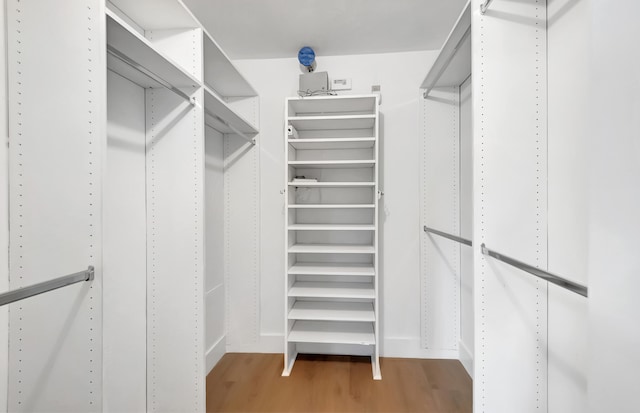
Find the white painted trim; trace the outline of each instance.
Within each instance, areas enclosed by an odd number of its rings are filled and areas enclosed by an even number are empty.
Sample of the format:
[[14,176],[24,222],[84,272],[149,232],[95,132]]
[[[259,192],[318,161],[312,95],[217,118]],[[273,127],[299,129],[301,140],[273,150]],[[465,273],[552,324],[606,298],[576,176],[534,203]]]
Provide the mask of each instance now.
[[240,343],[233,345],[227,345],[226,351],[229,353],[284,353],[284,338],[283,334],[264,334],[259,336],[258,340],[253,343]]
[[380,356],[385,357],[412,358],[422,358],[427,359],[431,358],[436,359],[458,359],[459,353],[457,349],[426,349],[421,347],[421,338],[419,337],[406,338],[402,337],[398,337],[394,338],[384,338]]
[[474,359],[472,354],[469,350],[467,346],[462,342],[464,341],[459,341],[459,359],[460,361],[471,378],[473,379],[474,375],[473,370]]
[[226,336],[222,336],[220,339],[207,350],[205,358],[206,368],[207,376],[219,361],[226,353]]

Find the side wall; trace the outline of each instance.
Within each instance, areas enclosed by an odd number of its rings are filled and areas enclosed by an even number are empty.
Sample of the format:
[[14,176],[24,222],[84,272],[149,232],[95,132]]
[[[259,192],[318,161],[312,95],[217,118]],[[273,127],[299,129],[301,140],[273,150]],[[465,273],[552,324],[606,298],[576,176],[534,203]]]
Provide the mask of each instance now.
[[589,393],[589,412],[596,413],[605,411],[627,413],[640,411],[638,366],[640,366],[640,326],[638,322],[640,281],[640,244],[638,236],[640,225],[640,148],[638,137],[640,125],[640,50],[637,46],[640,30],[637,19],[640,14],[640,3],[635,1],[604,2],[591,0],[589,51],[590,118],[587,145],[590,184],[589,191],[588,235],[589,251],[589,362],[588,371]]
[[[419,218],[419,200],[418,109],[418,95],[415,90],[435,56],[436,52],[413,52],[407,53],[352,56],[318,57],[318,71],[328,71],[331,78],[351,77],[353,89],[344,94],[361,94],[370,93],[372,85],[380,85],[382,94],[381,115],[381,188],[385,193],[381,206],[381,253],[380,258],[381,278],[381,330],[383,356],[428,357],[432,355],[421,346],[420,318],[421,310],[419,245],[422,231]],[[231,328],[228,333],[228,351],[283,352],[283,299],[284,267],[282,249],[284,234],[284,200],[281,194],[283,178],[283,104],[285,96],[295,96],[298,90],[299,64],[295,58],[286,59],[240,60],[235,62],[260,94],[260,131],[259,146],[260,226],[256,233],[260,236],[259,294],[253,295],[253,283],[249,283],[249,289],[230,288],[228,297],[231,306],[252,308],[255,304],[257,310],[245,327],[247,334],[255,334],[247,346],[235,340]],[[403,67],[402,74],[398,74],[398,67]]]

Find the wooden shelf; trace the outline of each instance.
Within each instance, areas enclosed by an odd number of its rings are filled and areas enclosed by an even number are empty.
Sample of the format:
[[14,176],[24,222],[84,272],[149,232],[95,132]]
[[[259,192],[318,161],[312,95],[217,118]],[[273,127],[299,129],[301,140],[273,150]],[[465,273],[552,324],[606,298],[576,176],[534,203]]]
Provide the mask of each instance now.
[[375,160],[327,160],[325,161],[289,161],[287,165],[299,169],[342,169],[365,168],[371,168],[375,166]]
[[290,204],[287,208],[294,209],[371,209],[375,208],[375,204]]
[[204,83],[209,86],[216,92],[225,97],[251,97],[259,95],[234,65],[226,54],[209,34],[205,29],[204,32]]
[[371,224],[292,224],[288,226],[288,230],[309,231],[375,231],[375,225]]
[[342,254],[374,254],[375,252],[374,246],[364,245],[350,245],[328,244],[296,244],[288,248],[288,253],[319,253]]
[[319,298],[338,298],[361,299],[372,299],[375,297],[374,288],[372,283],[336,282],[296,281],[289,290],[288,295],[290,297]]
[[363,96],[354,95],[350,96],[334,96],[291,98],[288,99],[288,117],[303,116],[324,116],[347,113],[354,114],[375,114],[377,99],[373,96]]
[[237,113],[231,108],[215,93],[209,87],[205,86],[204,101],[205,109],[211,112],[219,118],[215,118],[205,113],[206,122],[209,126],[222,133],[236,133],[227,125],[230,124],[243,133],[250,135],[256,135],[258,131],[251,123]]
[[374,115],[347,115],[345,116],[318,116],[292,117],[288,118],[290,124],[298,131],[321,130],[339,130],[362,129],[371,129],[375,126],[376,116]]
[[329,187],[333,188],[346,187],[374,187],[376,182],[289,182],[288,184],[289,186],[304,187]]
[[348,149],[361,149],[372,148],[375,143],[375,137],[363,137],[361,138],[310,138],[288,139],[287,143],[297,150]]
[[[150,42],[112,11],[107,10],[107,45],[134,61],[142,67],[175,87],[200,87],[200,82],[181,68],[167,56],[157,50]],[[149,88],[156,88],[163,87],[162,85],[119,59],[108,54],[107,59],[108,68],[142,87]]]
[[344,322],[312,321],[301,320],[295,322],[287,338],[288,342],[307,343],[346,344],[369,345],[375,345],[375,340],[373,323]]
[[293,320],[310,320],[333,321],[375,322],[375,314],[372,302],[354,302],[296,301],[293,306],[288,315],[288,319]]
[[361,264],[351,264],[343,263],[339,264],[327,263],[296,263],[288,269],[288,275],[320,275],[343,276],[375,276],[375,271],[373,265]]

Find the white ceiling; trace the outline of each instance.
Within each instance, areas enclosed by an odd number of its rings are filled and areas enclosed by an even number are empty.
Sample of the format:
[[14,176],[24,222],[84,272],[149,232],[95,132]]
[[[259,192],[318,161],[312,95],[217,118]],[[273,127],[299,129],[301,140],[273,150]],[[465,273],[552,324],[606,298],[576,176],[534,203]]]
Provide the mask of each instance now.
[[319,56],[396,52],[439,49],[467,0],[183,0],[214,38],[232,59],[274,58],[295,57],[302,46],[311,46]]

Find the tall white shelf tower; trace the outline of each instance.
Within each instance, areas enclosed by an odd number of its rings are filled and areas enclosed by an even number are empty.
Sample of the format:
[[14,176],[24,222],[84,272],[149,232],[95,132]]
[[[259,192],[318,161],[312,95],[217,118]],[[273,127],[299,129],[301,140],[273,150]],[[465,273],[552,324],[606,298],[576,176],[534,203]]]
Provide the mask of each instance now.
[[297,97],[286,99],[285,112],[286,205],[285,252],[286,271],[285,278],[285,355],[283,375],[289,376],[298,353],[361,355],[371,356],[373,379],[381,379],[379,364],[378,215],[379,184],[378,179],[378,97],[374,95],[358,96]]

